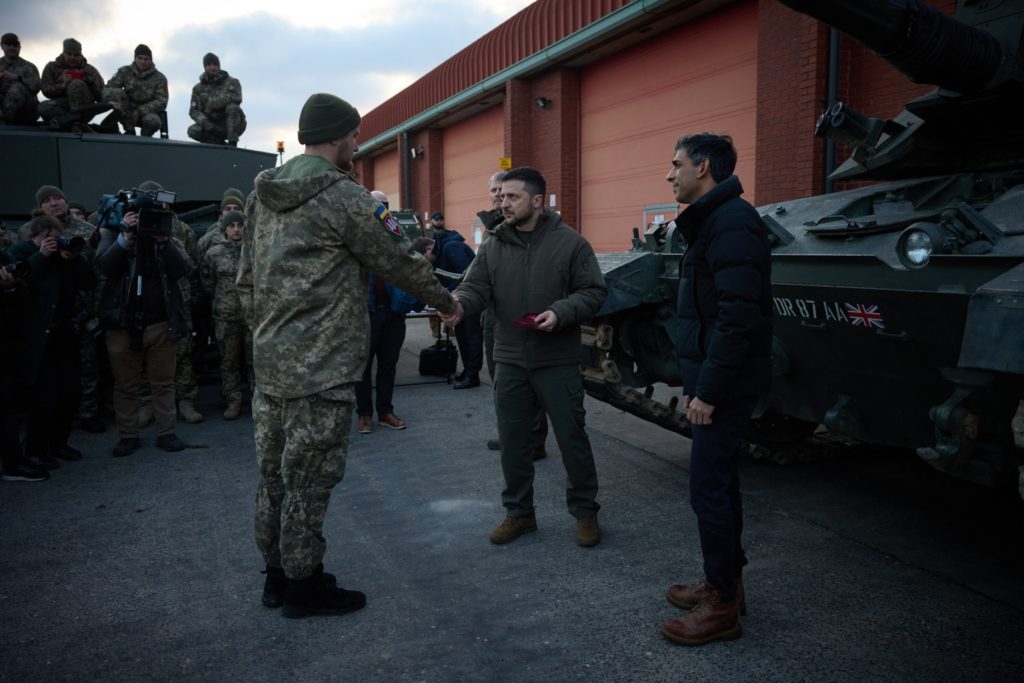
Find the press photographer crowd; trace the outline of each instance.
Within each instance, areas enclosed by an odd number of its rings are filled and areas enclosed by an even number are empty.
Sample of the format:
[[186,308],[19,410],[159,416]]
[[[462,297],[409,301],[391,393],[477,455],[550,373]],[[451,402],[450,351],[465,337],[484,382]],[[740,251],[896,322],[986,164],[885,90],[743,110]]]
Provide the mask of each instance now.
[[186,447],[174,432],[178,418],[194,424],[204,419],[194,406],[197,388],[193,364],[192,307],[209,304],[218,345],[227,419],[236,419],[241,413],[243,376],[252,387],[251,338],[241,319],[234,282],[244,225],[242,192],[232,188],[224,192],[220,219],[197,241],[195,233],[172,213],[175,195],[152,180],[102,198],[98,210],[87,216],[83,205],[69,202],[60,188],[46,184],[37,190],[31,220],[3,237],[17,241],[0,254],[0,349],[10,371],[0,374],[0,447],[4,481],[42,482],[64,463],[80,460],[83,454],[67,444],[73,427],[97,434],[106,431],[105,414],[114,416],[119,438],[112,445],[113,456],[126,457],[140,447],[140,429],[155,421],[157,448],[172,452]]

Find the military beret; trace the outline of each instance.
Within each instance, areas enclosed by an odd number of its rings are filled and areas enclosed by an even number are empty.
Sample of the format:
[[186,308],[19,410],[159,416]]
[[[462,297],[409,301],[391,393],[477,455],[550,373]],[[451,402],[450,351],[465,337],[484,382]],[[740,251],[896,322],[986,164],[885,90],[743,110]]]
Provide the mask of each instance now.
[[304,145],[325,143],[345,136],[359,125],[361,118],[357,110],[345,100],[330,94],[318,93],[309,97],[300,112],[298,136],[299,143]]
[[134,54],[135,57],[142,55],[152,58],[152,51],[147,45],[143,44],[139,44],[135,49]]
[[220,61],[217,55],[211,52],[204,55],[203,60],[203,67],[213,64],[220,66]]
[[4,34],[0,39],[0,44],[15,45],[20,45],[20,41],[17,35],[9,32]]
[[73,38],[68,38],[63,41],[63,51],[72,54],[81,53],[82,49],[82,46],[80,42]]
[[238,222],[244,225],[245,221],[244,214],[238,211],[230,211],[222,216],[221,222],[225,227],[233,223]]
[[35,192],[36,206],[39,207],[47,199],[54,196],[58,196],[63,199],[67,199],[61,189],[52,185],[43,185]]

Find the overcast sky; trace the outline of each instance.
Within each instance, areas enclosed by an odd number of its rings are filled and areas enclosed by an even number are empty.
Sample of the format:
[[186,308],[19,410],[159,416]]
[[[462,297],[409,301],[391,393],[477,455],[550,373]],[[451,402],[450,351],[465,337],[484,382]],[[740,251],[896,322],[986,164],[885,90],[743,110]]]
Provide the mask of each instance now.
[[83,55],[107,79],[133,59],[134,46],[142,42],[152,48],[155,66],[168,78],[170,97],[168,112],[171,139],[187,139],[189,96],[203,69],[202,57],[207,51],[219,55],[222,68],[241,81],[248,127],[239,142],[242,147],[274,152],[277,139],[285,141],[288,157],[300,151],[296,136],[298,113],[305,99],[314,92],[329,92],[348,100],[364,114],[419,78],[452,55],[530,4],[532,0],[415,0],[174,0],[152,3],[123,0],[0,0],[0,32],[15,32],[22,40],[21,56],[35,64],[40,71],[61,53],[63,38],[74,37],[83,44]]

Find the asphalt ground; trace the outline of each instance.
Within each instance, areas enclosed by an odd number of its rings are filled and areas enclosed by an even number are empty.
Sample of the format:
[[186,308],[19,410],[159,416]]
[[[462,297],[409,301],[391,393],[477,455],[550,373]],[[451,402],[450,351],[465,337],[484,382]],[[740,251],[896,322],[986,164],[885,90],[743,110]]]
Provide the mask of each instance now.
[[456,391],[441,380],[417,376],[417,352],[430,342],[426,321],[411,320],[394,403],[408,430],[352,434],[346,478],[335,491],[325,525],[327,565],[342,585],[367,592],[367,609],[341,617],[290,620],[261,605],[262,565],[250,529],[257,476],[249,414],[225,423],[216,387],[203,387],[199,403],[208,421],[178,428],[189,449],[172,455],[155,449],[152,427],[143,433],[143,448],[127,459],[109,457],[117,435],[73,432],[72,442],[87,458],[61,467],[47,483],[0,483],[0,681],[1022,681],[1024,675],[1024,507],[1015,491],[997,491],[948,478],[907,453],[862,447],[825,449],[813,459],[784,465],[744,461],[745,536],[750,562],[745,574],[749,609],[741,639],[685,649],[662,639],[660,621],[681,614],[663,598],[668,584],[700,577],[700,552],[687,494],[688,440],[587,398],[588,424],[601,482],[603,543],[593,549],[578,548],[564,501],[564,472],[552,434],[547,459],[537,462],[538,531],[503,547],[490,544],[486,535],[503,518],[499,456],[484,446],[495,433],[490,387]]

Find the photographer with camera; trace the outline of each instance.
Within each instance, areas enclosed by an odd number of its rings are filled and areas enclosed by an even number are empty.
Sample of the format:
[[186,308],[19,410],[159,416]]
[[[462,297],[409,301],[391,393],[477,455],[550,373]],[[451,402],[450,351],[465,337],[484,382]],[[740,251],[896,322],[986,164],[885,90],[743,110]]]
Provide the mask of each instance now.
[[95,286],[94,274],[82,253],[86,247],[85,240],[78,236],[66,237],[61,234],[61,225],[51,216],[40,211],[30,223],[29,240],[15,245],[9,250],[9,256],[16,261],[27,261],[30,304],[21,329],[28,344],[18,366],[29,389],[26,452],[31,464],[51,469],[59,466],[58,459],[70,461],[82,459],[81,453],[66,444],[75,418],[81,392],[79,374],[79,320],[76,315],[79,292],[92,290]]
[[176,363],[176,342],[191,331],[178,280],[192,272],[193,265],[181,245],[170,236],[174,217],[166,205],[173,200],[173,193],[152,190],[119,193],[116,200],[125,211],[117,224],[108,217],[100,222],[101,239],[97,259],[99,270],[106,277],[99,305],[99,317],[106,331],[107,350],[115,380],[114,404],[120,439],[113,451],[114,456],[128,456],[139,447],[139,393],[144,364],[152,393],[152,406],[158,430],[157,447],[170,452],[183,450],[184,445],[175,434],[175,406],[174,379]]

